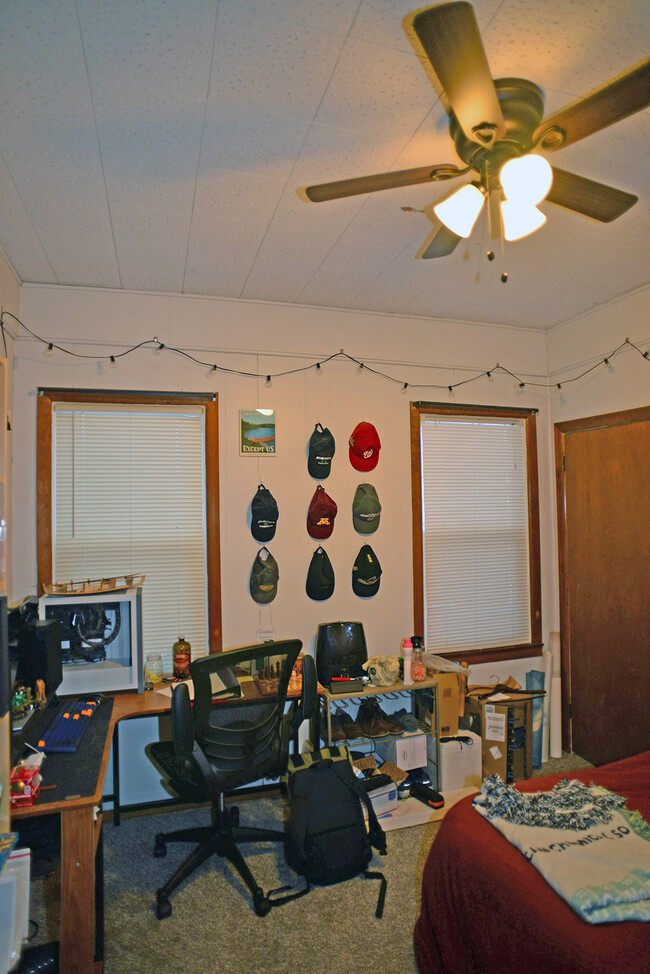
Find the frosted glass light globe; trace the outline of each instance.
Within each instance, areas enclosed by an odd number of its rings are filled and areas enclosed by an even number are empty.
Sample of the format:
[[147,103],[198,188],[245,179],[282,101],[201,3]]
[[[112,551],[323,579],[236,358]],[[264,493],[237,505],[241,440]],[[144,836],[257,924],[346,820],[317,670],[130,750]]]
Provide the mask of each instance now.
[[538,155],[527,155],[511,159],[502,166],[499,176],[503,191],[507,199],[512,202],[519,201],[533,205],[544,199],[550,190],[553,180],[553,174],[552,169],[547,160]]
[[438,204],[434,208],[435,213],[442,223],[458,236],[465,238],[469,237],[483,205],[485,198],[484,194],[476,185],[469,183]]

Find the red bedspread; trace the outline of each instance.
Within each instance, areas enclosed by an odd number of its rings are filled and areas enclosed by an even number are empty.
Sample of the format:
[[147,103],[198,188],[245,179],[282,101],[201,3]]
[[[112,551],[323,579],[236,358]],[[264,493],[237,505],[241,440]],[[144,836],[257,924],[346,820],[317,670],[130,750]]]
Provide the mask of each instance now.
[[[585,923],[551,887],[515,847],[473,809],[471,797],[458,802],[444,817],[428,856],[423,873],[421,912],[414,929],[414,947],[420,974],[505,974],[528,971],[537,974],[649,974],[650,968],[650,923],[626,922],[597,925]],[[569,777],[598,784],[628,798],[627,808],[638,811],[650,822],[650,750],[639,755],[604,766],[572,773]],[[519,782],[522,791],[548,790],[567,774]]]

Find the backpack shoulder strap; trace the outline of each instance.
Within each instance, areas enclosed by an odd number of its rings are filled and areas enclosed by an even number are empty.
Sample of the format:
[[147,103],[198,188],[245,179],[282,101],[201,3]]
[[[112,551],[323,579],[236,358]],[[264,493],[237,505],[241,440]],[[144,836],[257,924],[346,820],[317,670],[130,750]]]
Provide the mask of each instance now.
[[356,777],[351,769],[351,765],[335,765],[334,768],[341,781],[364,802],[368,813],[368,832],[371,845],[376,848],[380,855],[387,855],[386,836],[377,818],[376,812],[366,791]]

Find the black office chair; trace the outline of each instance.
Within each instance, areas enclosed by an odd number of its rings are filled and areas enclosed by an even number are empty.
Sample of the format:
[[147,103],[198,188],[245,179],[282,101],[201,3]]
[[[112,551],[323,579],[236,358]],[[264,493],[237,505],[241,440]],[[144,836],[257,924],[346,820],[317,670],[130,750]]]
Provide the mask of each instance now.
[[[285,842],[287,832],[239,826],[239,809],[231,804],[226,810],[225,793],[265,778],[278,778],[286,772],[290,743],[303,720],[314,717],[317,704],[317,682],[314,661],[309,655],[302,659],[302,695],[285,707],[290,676],[303,644],[298,640],[283,640],[272,643],[252,645],[200,658],[189,664],[194,691],[194,703],[192,707],[188,686],[181,683],[172,693],[172,741],[154,743],[147,747],[147,754],[182,800],[193,803],[212,801],[212,824],[155,835],[154,857],[165,857],[167,842],[196,842],[197,846],[156,895],[156,915],[160,920],[171,915],[170,893],[205,861],[214,854],[224,857],[232,863],[250,890],[256,915],[263,916],[275,905],[302,894],[294,893],[278,896],[286,887],[265,894],[256,882],[236,843],[266,841]],[[237,702],[214,702],[215,674],[232,673],[239,678],[242,666],[261,659],[270,662],[241,684],[243,695]]]

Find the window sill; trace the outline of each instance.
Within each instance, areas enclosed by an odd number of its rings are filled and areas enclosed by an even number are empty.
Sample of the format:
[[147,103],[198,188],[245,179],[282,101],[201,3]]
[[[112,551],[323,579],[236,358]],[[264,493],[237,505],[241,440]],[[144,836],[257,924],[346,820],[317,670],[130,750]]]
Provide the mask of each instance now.
[[525,644],[516,646],[492,647],[485,649],[478,649],[456,652],[442,652],[435,654],[452,661],[473,664],[487,663],[491,662],[532,657],[541,657],[544,644]]

